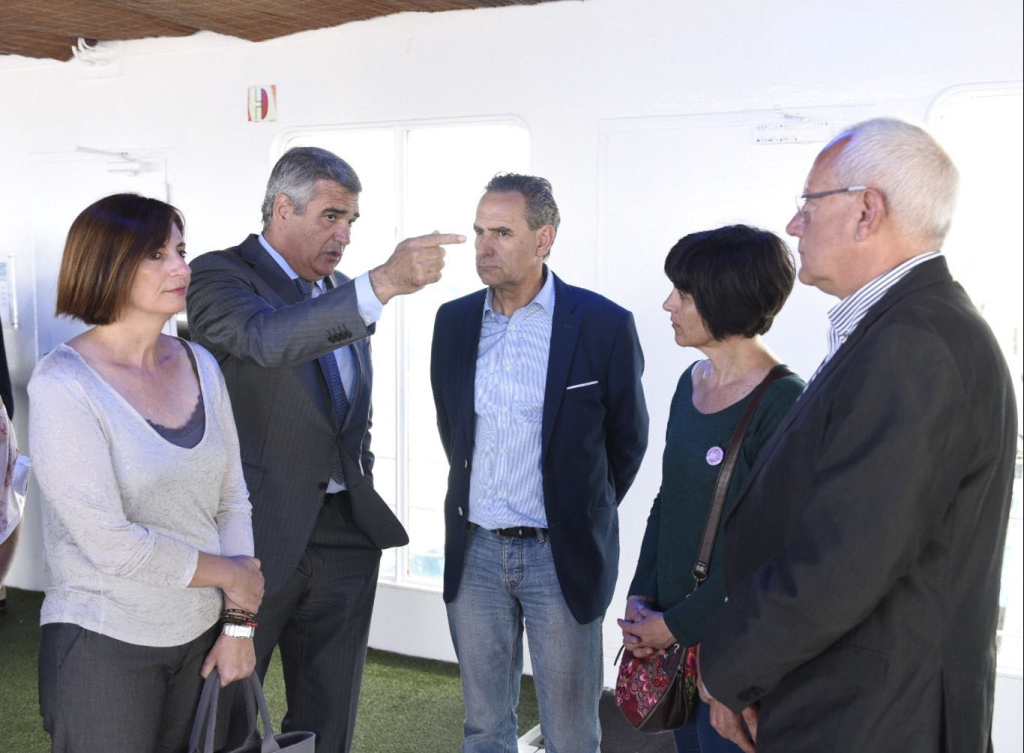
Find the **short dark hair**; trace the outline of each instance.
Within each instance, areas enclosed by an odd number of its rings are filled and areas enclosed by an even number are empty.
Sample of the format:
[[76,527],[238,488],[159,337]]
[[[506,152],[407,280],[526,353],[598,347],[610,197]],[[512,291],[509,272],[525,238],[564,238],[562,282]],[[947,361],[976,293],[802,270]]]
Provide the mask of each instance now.
[[560,214],[554,198],[551,183],[545,178],[512,173],[499,173],[492,178],[485,187],[485,192],[490,193],[517,192],[523,196],[526,204],[525,217],[529,228],[534,231],[546,225],[550,225],[557,231],[560,221]]
[[117,320],[128,300],[137,269],[143,260],[166,243],[173,224],[184,234],[184,220],[179,210],[167,203],[135,194],[126,193],[108,196],[94,203],[81,212],[72,224],[67,237],[57,282],[56,315],[74,317],[89,325],[106,325]]
[[355,171],[347,162],[328,150],[317,147],[294,147],[284,153],[273,168],[269,178],[262,207],[262,217],[264,226],[268,225],[272,216],[274,203],[278,195],[284,194],[291,199],[297,214],[302,215],[315,194],[317,180],[326,180],[336,183],[352,194],[359,194],[362,190],[361,183]]
[[689,234],[674,244],[665,261],[665,272],[677,290],[691,295],[709,333],[718,341],[732,336],[752,337],[769,331],[775,316],[782,307],[793,288],[796,271],[791,253],[785,242],[774,233],[744,225],[732,225],[711,230]]

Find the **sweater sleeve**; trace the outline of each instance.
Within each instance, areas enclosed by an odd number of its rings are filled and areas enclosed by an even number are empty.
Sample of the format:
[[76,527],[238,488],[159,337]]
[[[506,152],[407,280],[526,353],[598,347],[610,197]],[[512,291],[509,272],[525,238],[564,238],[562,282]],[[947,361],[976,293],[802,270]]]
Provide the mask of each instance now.
[[657,559],[660,530],[661,504],[661,492],[654,499],[647,523],[634,576],[628,591],[628,595],[643,596],[657,601]]
[[111,459],[117,448],[111,445],[100,417],[96,415],[81,383],[68,373],[44,368],[41,374],[39,369],[28,387],[30,399],[30,429],[36,478],[42,492],[50,530],[46,535],[67,536],[75,548],[100,572],[133,579],[148,585],[186,588],[193,577],[198,558],[198,549],[187,542],[159,533],[128,519],[125,513]]

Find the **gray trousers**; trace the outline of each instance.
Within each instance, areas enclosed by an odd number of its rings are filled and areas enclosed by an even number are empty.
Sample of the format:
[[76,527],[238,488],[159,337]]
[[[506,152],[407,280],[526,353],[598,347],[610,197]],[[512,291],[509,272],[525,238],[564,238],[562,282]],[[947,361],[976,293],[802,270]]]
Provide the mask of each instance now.
[[[355,725],[381,553],[355,525],[351,516],[351,501],[347,492],[340,492],[322,508],[310,540],[298,566],[282,589],[265,597],[258,614],[255,642],[258,676],[263,680],[276,645],[280,648],[288,711],[280,725],[281,731],[314,731],[317,753],[347,753],[351,748]],[[229,714],[227,751],[242,744],[249,724],[241,693],[236,682],[221,692],[221,721]]]
[[53,753],[107,753],[111,751],[175,753],[186,751],[202,684],[200,670],[220,631],[219,623],[191,642],[173,647],[141,646],[120,641],[68,622],[42,625],[39,661],[39,699],[44,728],[51,736]]

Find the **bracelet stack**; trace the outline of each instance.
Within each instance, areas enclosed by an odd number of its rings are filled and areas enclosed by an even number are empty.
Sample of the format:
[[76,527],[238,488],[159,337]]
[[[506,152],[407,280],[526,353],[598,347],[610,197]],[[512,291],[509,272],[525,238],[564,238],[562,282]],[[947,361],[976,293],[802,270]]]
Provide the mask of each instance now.
[[259,625],[255,620],[255,614],[239,609],[225,609],[222,613],[221,617],[222,623],[222,634],[232,637],[252,639],[255,634],[255,628]]

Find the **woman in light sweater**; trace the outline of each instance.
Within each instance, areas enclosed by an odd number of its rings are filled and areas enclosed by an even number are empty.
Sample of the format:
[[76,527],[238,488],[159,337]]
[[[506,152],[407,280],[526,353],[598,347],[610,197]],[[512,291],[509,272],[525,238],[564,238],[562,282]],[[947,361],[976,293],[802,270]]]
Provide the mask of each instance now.
[[169,317],[183,310],[190,271],[184,259],[183,220],[175,207],[130,193],[105,197],[84,210],[70,228],[58,280],[56,313],[79,319],[93,327],[54,349],[39,362],[28,387],[34,468],[43,496],[44,540],[53,582],[43,603],[39,675],[41,712],[55,751],[185,751],[203,679],[216,667],[224,684],[250,675],[255,665],[252,618],[263,597],[263,578],[254,555],[249,505],[229,398],[216,361],[206,350],[161,333]]

